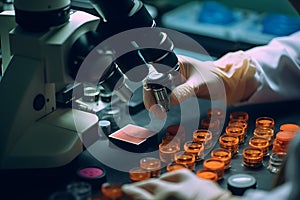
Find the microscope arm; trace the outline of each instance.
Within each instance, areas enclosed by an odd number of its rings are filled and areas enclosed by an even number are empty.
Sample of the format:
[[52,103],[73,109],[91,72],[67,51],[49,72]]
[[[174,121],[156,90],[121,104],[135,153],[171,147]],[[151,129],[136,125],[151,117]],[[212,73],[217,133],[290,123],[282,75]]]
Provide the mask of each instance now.
[[33,168],[45,168],[62,166],[69,162],[82,152],[83,146],[82,141],[86,135],[89,135],[88,140],[94,139],[93,135],[97,134],[97,127],[98,117],[94,114],[69,108],[62,108],[56,107],[56,92],[61,85],[66,85],[71,80],[67,76],[67,57],[71,44],[82,34],[88,30],[95,30],[100,18],[81,12],[75,12],[70,18],[70,22],[61,27],[44,32],[33,33],[24,30],[18,26],[10,32],[10,45],[12,57],[0,83],[0,89],[1,93],[0,104],[2,107],[0,114],[1,122],[0,131],[1,135],[0,146],[0,168],[4,169]]

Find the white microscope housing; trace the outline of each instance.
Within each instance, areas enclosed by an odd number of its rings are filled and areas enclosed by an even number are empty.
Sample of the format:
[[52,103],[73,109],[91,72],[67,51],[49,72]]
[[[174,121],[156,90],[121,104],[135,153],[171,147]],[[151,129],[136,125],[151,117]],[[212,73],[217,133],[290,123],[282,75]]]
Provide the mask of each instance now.
[[[57,26],[51,27],[46,31],[31,32],[24,29],[18,25],[9,32],[9,48],[1,51],[10,50],[11,57],[9,61],[0,84],[0,103],[1,107],[0,116],[0,132],[1,136],[0,143],[0,169],[7,169],[46,168],[63,166],[73,160],[76,156],[82,152],[83,148],[82,138],[83,134],[93,134],[97,129],[98,117],[94,114],[70,108],[61,108],[56,105],[56,93],[68,84],[75,82],[68,74],[68,63],[69,51],[72,45],[80,35],[97,28],[100,20],[98,17],[79,11],[70,14],[69,20],[64,23]],[[39,9],[44,6],[45,10],[50,9],[56,9],[62,6],[66,6],[70,1],[53,0],[51,4],[45,6],[39,3],[48,1],[33,0],[32,5],[41,5],[34,9]],[[29,6],[28,1],[20,0],[16,0],[14,5]],[[7,16],[0,15],[0,21]]]

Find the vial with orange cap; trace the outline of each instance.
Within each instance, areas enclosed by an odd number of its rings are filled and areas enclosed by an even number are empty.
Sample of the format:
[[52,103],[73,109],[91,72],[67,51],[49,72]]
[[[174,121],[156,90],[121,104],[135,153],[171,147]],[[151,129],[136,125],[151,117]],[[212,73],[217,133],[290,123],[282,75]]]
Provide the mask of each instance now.
[[211,156],[212,158],[216,158],[221,160],[223,161],[225,165],[224,168],[225,170],[229,168],[230,168],[231,164],[231,157],[232,159],[231,153],[230,151],[224,148],[216,148],[211,151]]
[[252,147],[247,147],[243,149],[243,165],[246,167],[253,168],[257,168],[262,166],[263,156],[263,151],[260,149]]
[[223,161],[219,159],[214,158],[210,158],[205,160],[204,159],[203,167],[204,169],[214,171],[216,172],[218,176],[218,180],[220,180],[224,178],[224,175],[225,165]]
[[243,120],[247,122],[248,122],[249,118],[249,114],[247,112],[241,111],[235,111],[231,113],[230,113],[229,117],[230,121],[233,120]]
[[268,128],[258,127],[259,128],[255,128],[253,133],[254,137],[259,138],[264,138],[268,140],[269,146],[269,147],[272,146],[274,138],[274,130],[272,128]]
[[265,116],[261,117],[259,117],[257,118],[255,124],[257,129],[259,127],[266,128],[270,128],[274,129],[274,127],[275,123],[273,118]]
[[179,143],[173,142],[169,142],[171,143],[163,143],[159,144],[159,152],[160,160],[165,163],[168,163],[174,161],[174,156],[176,152],[180,151],[180,148]]
[[195,155],[196,162],[200,161],[204,159],[204,143],[200,143],[192,141],[188,141],[186,142],[185,142],[184,146],[184,150],[189,153],[191,153]]
[[175,162],[173,162],[169,163],[166,167],[166,171],[169,172],[181,169],[188,169],[188,166],[184,164],[180,164]]
[[204,149],[210,149],[212,145],[212,132],[210,130],[204,129],[198,129],[193,132],[193,140],[194,142],[203,143],[204,145]]
[[182,144],[186,141],[185,140],[186,134],[184,126],[176,124],[172,124],[174,125],[169,125],[166,130],[167,134],[166,135],[174,136],[179,139],[181,145]]
[[140,160],[140,168],[144,169],[148,171],[150,171],[151,175],[152,178],[157,177],[161,174],[161,163],[160,159],[153,157],[146,157],[141,159]]
[[226,135],[221,135],[219,139],[219,141],[220,147],[224,148],[230,151],[232,155],[233,156],[237,154],[239,145],[239,141],[238,137]]
[[195,160],[196,162],[195,155],[193,154],[188,152],[182,151],[178,151],[180,152],[175,153],[175,162],[178,164],[182,164],[187,166],[189,170],[194,170],[195,166]]
[[132,182],[136,182],[149,179],[150,177],[151,179],[151,172],[140,167],[134,167],[129,170],[129,175],[130,179]]
[[217,135],[219,133],[220,129],[220,120],[217,118],[210,118],[209,117],[201,119],[200,124],[201,129],[205,129],[209,130],[215,135]]
[[280,131],[283,131],[296,132],[300,130],[300,126],[297,124],[290,123],[286,123],[281,125],[280,126]]
[[275,139],[273,143],[273,146],[272,151],[276,153],[279,152],[287,152],[288,146],[291,141],[296,135],[296,133],[295,132],[285,131],[279,131],[276,135]]
[[269,147],[269,143],[267,139],[265,138],[253,137],[249,139],[249,146],[252,147],[260,149],[263,151],[263,154],[265,157],[268,153]]
[[238,137],[239,141],[239,145],[240,144],[244,143],[245,134],[244,130],[241,126],[237,126],[232,125],[228,126],[226,128],[226,135],[237,137]]
[[212,180],[210,181],[217,182],[218,180],[218,176],[217,172],[210,170],[204,169],[200,169],[196,171],[196,176],[203,179],[208,180]]
[[123,195],[124,197],[124,194],[122,190],[122,186],[121,184],[113,183],[106,182],[101,185],[101,191],[104,196],[112,200],[114,200],[122,198]]
[[244,121],[246,120],[232,119],[234,120],[230,120],[228,123],[228,126],[239,126],[243,128],[244,130],[244,134],[246,137],[248,128],[248,122]]
[[213,118],[215,117],[221,120],[222,121],[224,120],[226,116],[225,109],[217,107],[213,107],[211,109],[210,107],[207,111],[207,114],[208,118]]

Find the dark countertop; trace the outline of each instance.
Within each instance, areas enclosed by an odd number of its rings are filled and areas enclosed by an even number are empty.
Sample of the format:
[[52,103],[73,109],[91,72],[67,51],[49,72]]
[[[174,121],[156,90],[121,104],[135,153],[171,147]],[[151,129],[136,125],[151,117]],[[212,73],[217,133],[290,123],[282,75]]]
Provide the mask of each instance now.
[[[107,173],[107,182],[129,183],[129,173],[117,170],[103,164],[93,157],[88,150],[86,150],[66,166],[48,169],[0,170],[1,190],[1,196],[11,199],[47,199],[50,194],[56,191],[64,190],[67,184],[72,181],[77,180],[76,175],[76,170],[81,167],[88,166],[98,166],[104,169]],[[227,118],[232,111],[244,111],[249,113],[249,119],[248,136],[244,144],[239,146],[239,152],[248,145],[248,140],[253,132],[255,119],[260,116],[267,116],[272,117],[275,121],[275,133],[279,130],[279,126],[284,123],[295,123],[300,124],[300,109],[299,105],[300,101],[291,101],[287,102],[270,103],[244,106],[234,107],[227,108]],[[265,158],[263,167],[256,169],[251,169],[247,168],[242,165],[242,156],[239,154],[232,159],[231,168],[225,171],[224,179],[219,181],[220,187],[227,188],[226,181],[230,175],[238,173],[245,173],[253,175],[257,180],[257,189],[269,190],[272,189],[275,175],[270,173],[266,168],[268,161],[268,157]],[[138,152],[147,152],[155,150],[160,140],[165,129],[164,129],[154,137],[149,139]],[[178,123],[178,117],[177,113],[180,111],[178,107],[172,107],[165,124],[166,128],[169,124]],[[144,109],[142,111],[132,116],[132,119],[141,125],[147,122],[145,115],[148,114]],[[201,107],[201,117],[205,117],[206,112],[210,105],[208,102],[199,100],[199,107]],[[203,160],[196,165],[196,170],[202,167]],[[94,192],[96,194],[100,192],[100,184]],[[121,166],[126,163],[120,160],[119,162]],[[107,146],[103,148],[116,148],[113,146]],[[105,139],[99,142],[105,145]],[[218,148],[218,143],[214,146]],[[162,169],[163,174],[166,169]],[[133,166],[137,163],[131,163]]]

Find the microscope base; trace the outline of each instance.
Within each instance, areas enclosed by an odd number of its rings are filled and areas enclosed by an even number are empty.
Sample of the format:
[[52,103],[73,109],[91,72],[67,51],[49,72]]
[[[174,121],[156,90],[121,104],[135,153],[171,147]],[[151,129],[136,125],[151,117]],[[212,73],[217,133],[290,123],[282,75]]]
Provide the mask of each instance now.
[[[67,164],[82,152],[83,148],[80,132],[86,134],[93,134],[97,129],[97,124],[98,118],[93,114],[73,109],[58,109],[58,110],[45,117],[37,122],[32,126],[25,130],[23,135],[18,140],[10,149],[10,152],[4,157],[2,165],[0,168],[7,169],[45,168],[58,167]],[[76,120],[77,117],[83,120]],[[80,124],[76,124],[77,121]]]

